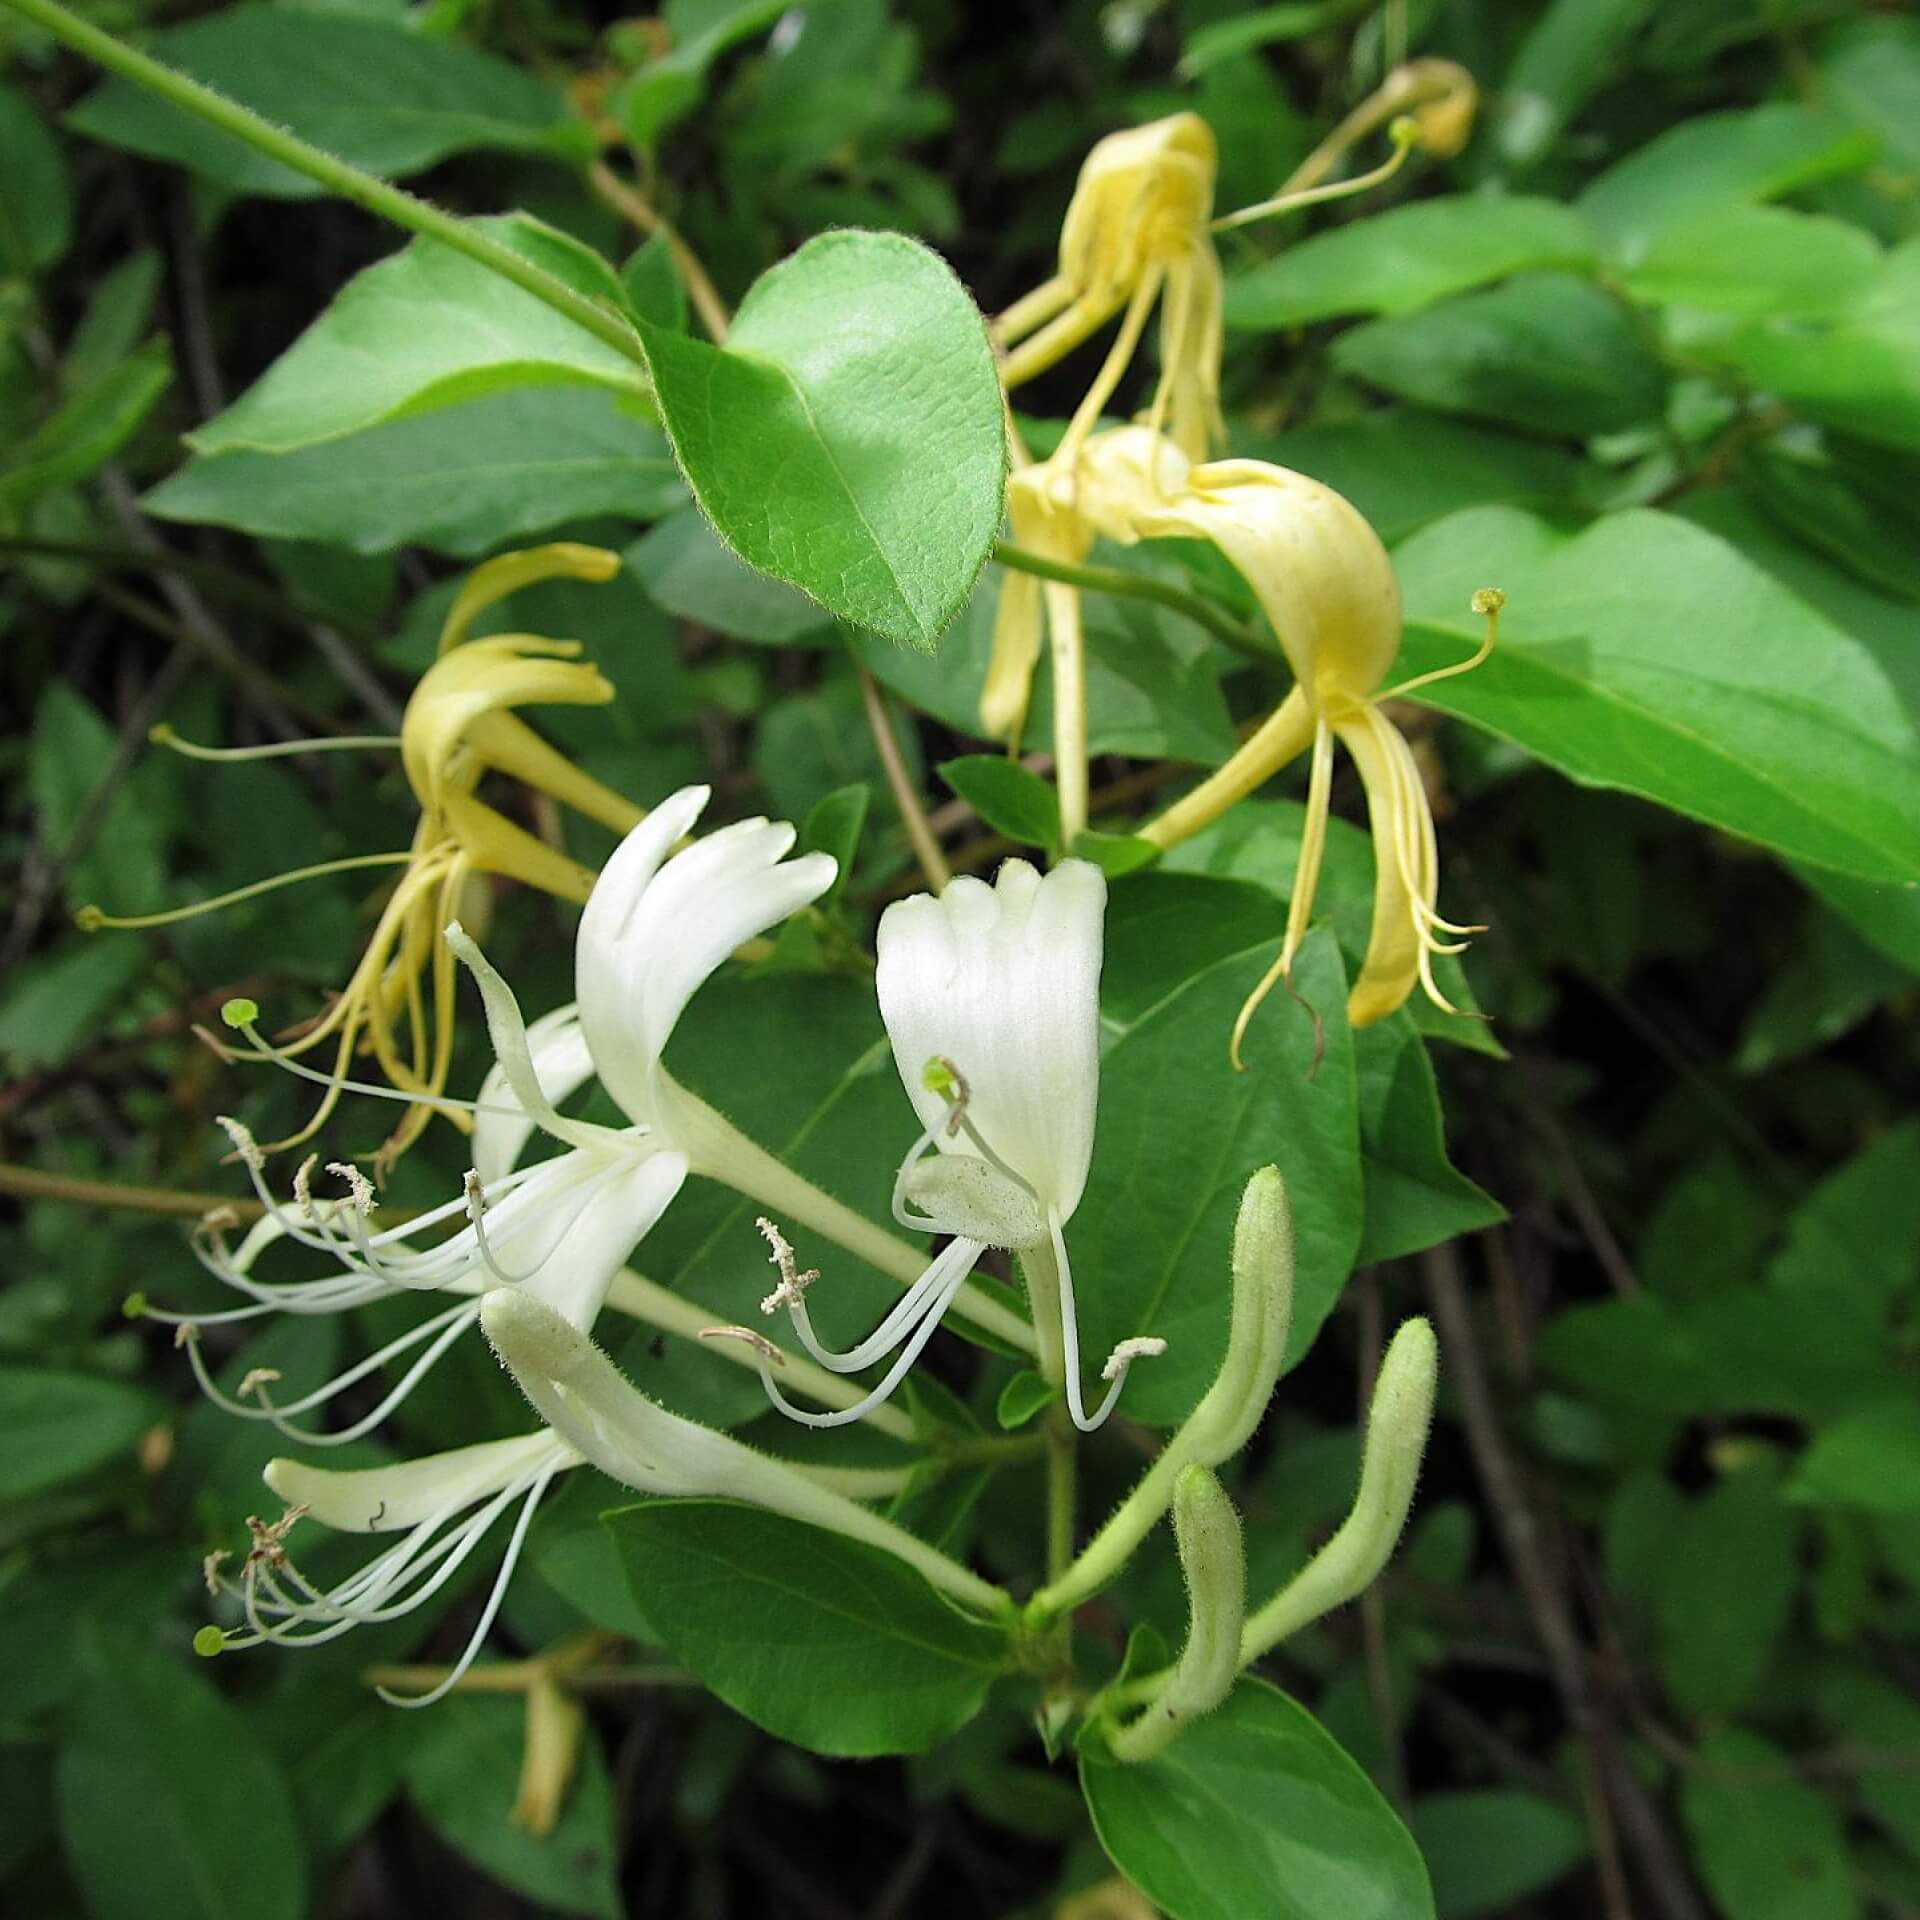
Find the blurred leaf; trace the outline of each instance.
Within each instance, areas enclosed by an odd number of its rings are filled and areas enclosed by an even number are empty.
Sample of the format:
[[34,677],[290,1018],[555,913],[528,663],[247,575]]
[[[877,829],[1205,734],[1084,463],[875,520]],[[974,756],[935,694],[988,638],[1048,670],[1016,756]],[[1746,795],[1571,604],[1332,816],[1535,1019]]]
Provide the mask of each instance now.
[[1465,295],[1413,314],[1369,322],[1339,337],[1332,353],[1339,370],[1404,399],[1562,438],[1619,431],[1660,416],[1666,393],[1666,373],[1618,300],[1586,281],[1562,274],[1527,275],[1492,291]]
[[1531,269],[1586,267],[1595,261],[1596,243],[1590,227],[1568,207],[1547,199],[1449,197],[1419,201],[1317,234],[1228,282],[1225,312],[1229,327],[1245,330],[1277,330],[1347,313],[1408,314],[1452,295]]
[[1742,481],[1772,520],[1876,590],[1911,604],[1920,604],[1920,562],[1912,552],[1916,528],[1906,515],[1853,486],[1839,465],[1817,462],[1770,448],[1758,448],[1743,463]]
[[533,390],[503,391],[284,453],[238,450],[194,459],[144,497],[145,508],[163,519],[234,527],[259,536],[321,541],[369,554],[417,543],[466,558],[598,513],[639,521],[674,510],[686,497],[663,435],[603,390],[545,387]]
[[0,1058],[13,1070],[61,1065],[88,1040],[99,1036],[147,967],[148,953],[136,939],[111,936],[73,940],[35,958],[10,979],[0,1002]]
[[1882,1313],[1912,1289],[1920,1274],[1920,1121],[1909,1120],[1884,1132],[1821,1182],[1793,1213],[1786,1242],[1768,1273],[1773,1285],[1817,1297],[1822,1295],[1866,1301]]
[[1653,9],[1652,0],[1553,0],[1528,27],[1498,93],[1493,140],[1508,165],[1525,169],[1540,161],[1589,97],[1610,78],[1609,69]]
[[133,1640],[101,1635],[89,1638],[81,1654],[86,1681],[74,1737],[59,1750],[56,1780],[63,1846],[95,1920],[301,1920],[308,1908],[305,1852],[285,1778],[239,1710],[222,1698],[202,1674]]
[[[463,254],[424,237],[357,274],[324,311],[240,399],[185,439],[192,452],[208,456],[243,450],[282,454],[344,438],[394,419],[517,388],[576,384],[602,385],[644,401],[646,381],[636,363],[534,297]],[[587,297],[622,310],[619,281],[599,254],[523,212],[473,222],[477,228]]]
[[6,1496],[21,1499],[85,1474],[121,1455],[130,1455],[135,1439],[160,1416],[160,1404],[143,1389],[86,1374],[21,1367],[0,1369],[0,1455],[8,1461]]
[[157,339],[111,367],[90,384],[67,396],[29,438],[7,451],[4,467],[0,467],[0,518],[13,518],[44,493],[88,478],[116,454],[147,417],[172,381],[169,347]]
[[636,148],[651,149],[662,134],[693,110],[704,95],[707,70],[730,47],[770,26],[785,9],[785,0],[736,0],[708,9],[695,32],[682,39],[677,28],[673,50],[636,72],[614,98],[611,108]]
[[1870,946],[1841,919],[1808,902],[1794,950],[1750,1011],[1731,1062],[1737,1072],[1755,1074],[1815,1050],[1854,1029],[1890,996],[1912,987],[1911,974]]
[[1188,35],[1177,71],[1181,77],[1192,81],[1218,66],[1268,45],[1304,38],[1362,9],[1361,0],[1291,0],[1290,4],[1274,5],[1228,16],[1198,28]]
[[[97,900],[113,912],[132,913],[158,908],[163,888],[162,848],[167,823],[154,809],[141,806],[134,783],[122,778],[96,816],[94,795],[112,775],[118,751],[115,737],[95,708],[63,680],[48,681],[35,711],[27,773],[28,790],[38,813],[40,832],[50,852],[67,860],[64,876],[68,900],[75,907]],[[86,847],[76,849],[73,836],[92,821]],[[111,941],[132,937],[109,931],[93,937]]]
[[930,649],[969,595],[1000,521],[1006,458],[1002,398],[982,318],[949,268],[923,247],[899,235],[842,231],[813,238],[757,281],[740,307],[724,349],[641,323],[663,421],[697,501],[728,545],[748,563],[801,590],[833,614],[907,645]]
[[1681,1806],[1701,1873],[1727,1920],[1859,1920],[1862,1906],[1852,1880],[1838,1814],[1822,1795],[1796,1778],[1788,1755],[1753,1733],[1728,1727],[1709,1736],[1681,1781]]
[[578,1768],[554,1831],[543,1836],[531,1835],[510,1819],[517,1795],[525,1728],[525,1708],[516,1700],[455,1696],[422,1713],[427,1724],[406,1757],[406,1790],[423,1816],[453,1847],[489,1875],[545,1907],[604,1920],[620,1920],[625,1911],[616,1884],[618,1849],[612,1789],[591,1728],[582,1735]]
[[1538,441],[1407,408],[1388,407],[1348,420],[1315,422],[1268,439],[1249,439],[1244,453],[1302,471],[1345,495],[1391,545],[1433,520],[1471,506],[1501,504],[1544,508],[1571,502],[1584,469],[1573,454]]
[[10,87],[0,87],[0,268],[9,273],[52,268],[65,255],[72,238],[73,206],[66,164],[58,146],[29,99]]
[[1791,1608],[1797,1584],[1798,1518],[1783,1504],[1778,1477],[1768,1469],[1757,1467],[1738,1473],[1688,1503],[1684,1517],[1672,1536],[1653,1605],[1662,1674],[1668,1693],[1682,1710],[1694,1717],[1728,1714],[1747,1704],[1766,1675]]
[[800,592],[753,569],[726,546],[703,515],[689,507],[667,517],[629,550],[629,563],[652,599],[667,612],[714,632],[770,645],[788,645],[811,635],[824,645],[831,616]]
[[1893,248],[1875,275],[1824,314],[1758,321],[1730,336],[1702,344],[1704,349],[1811,418],[1901,448],[1920,449],[1920,238]]
[[1023,846],[1051,849],[1059,843],[1061,823],[1058,798],[1052,786],[1006,755],[981,754],[941,762],[938,771],[950,789],[969,804],[988,826]]
[[829,791],[813,804],[803,821],[795,850],[800,853],[823,851],[833,855],[838,870],[834,882],[818,903],[823,909],[832,906],[844,893],[852,872],[871,804],[871,788],[861,781]]
[[1887,161],[1909,171],[1920,166],[1920,22],[1891,15],[1854,18],[1836,26],[1822,44],[1818,64],[1822,94],[1831,108],[1871,130],[1883,144]]
[[1005,1631],[964,1617],[913,1570],[876,1548],[767,1511],[724,1501],[688,1500],[648,1501],[607,1515],[638,1600],[669,1651],[737,1711],[777,1736],[820,1753],[848,1757],[923,1751],[971,1720],[1010,1655]]
[[1453,516],[1416,536],[1396,556],[1410,612],[1400,669],[1414,673],[1465,657],[1479,637],[1467,603],[1476,586],[1497,582],[1509,596],[1499,651],[1476,672],[1421,691],[1420,698],[1490,728],[1582,782],[1634,792],[1777,850],[1878,880],[1910,880],[1920,873],[1920,757],[1914,717],[1920,663],[1833,626],[1735,549],[1674,517],[1640,510],[1608,516],[1573,537],[1513,510],[1490,508]]
[[1261,1680],[1242,1678],[1225,1704],[1192,1725],[1164,1753],[1145,1763],[1123,1766],[1085,1750],[1080,1761],[1081,1782],[1099,1839],[1117,1866],[1174,1920],[1371,1920],[1430,1920],[1436,1908],[1418,1846],[1364,1773],[1304,1708]]
[[1509,1788],[1428,1795],[1414,1802],[1409,1823],[1432,1878],[1438,1920],[1466,1920],[1506,1914],[1513,1905],[1554,1885],[1588,1857],[1590,1849],[1586,1823],[1539,1796]]
[[[287,6],[241,5],[211,17],[148,35],[144,46],[154,57],[233,98],[280,126],[363,169],[385,177],[414,173],[453,153],[480,147],[527,153],[580,151],[587,143],[584,129],[568,125],[561,96],[529,72],[458,43],[349,16]],[[124,78],[111,77],[67,116],[69,127],[105,143],[184,166],[231,191],[292,199],[318,199],[328,189]]]
[[101,277],[93,289],[80,322],[69,340],[62,364],[62,378],[72,388],[90,387],[120,362],[132,356],[151,318],[161,282],[162,262],[157,250],[143,249],[126,256]]
[[1722,209],[1779,198],[1820,182],[1860,172],[1874,161],[1879,143],[1837,114],[1799,105],[1771,104],[1742,110],[1693,116],[1670,127],[1599,176],[1574,202],[1579,212],[1603,235],[1616,257],[1629,266],[1641,259],[1661,228]]
[[1874,277],[1882,252],[1870,235],[1840,220],[1764,205],[1739,205],[1714,209],[1664,225],[1623,280],[1629,294],[1655,304],[1678,304],[1738,315],[1818,314],[1842,307]]
[[1790,1488],[1790,1498],[1805,1504],[1827,1504],[1876,1513],[1909,1513],[1920,1510],[1920,1400],[1909,1396],[1870,1404],[1822,1429],[1798,1463]]
[[629,311],[639,318],[661,328],[684,333],[688,328],[688,296],[666,232],[657,232],[624,263],[619,274]]

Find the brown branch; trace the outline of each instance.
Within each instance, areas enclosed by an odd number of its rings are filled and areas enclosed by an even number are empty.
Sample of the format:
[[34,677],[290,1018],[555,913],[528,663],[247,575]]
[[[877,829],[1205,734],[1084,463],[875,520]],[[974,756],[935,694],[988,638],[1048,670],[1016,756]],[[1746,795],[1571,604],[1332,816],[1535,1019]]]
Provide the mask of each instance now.
[[716,344],[725,344],[731,326],[726,306],[700,260],[674,226],[652,206],[635,187],[621,180],[604,162],[595,162],[589,169],[589,182],[603,201],[647,235],[663,235],[683,284],[706,332]]
[[149,1213],[163,1216],[197,1219],[210,1212],[226,1208],[247,1222],[260,1218],[266,1209],[255,1199],[133,1185],[68,1175],[7,1163],[0,1163],[0,1193],[22,1197]]

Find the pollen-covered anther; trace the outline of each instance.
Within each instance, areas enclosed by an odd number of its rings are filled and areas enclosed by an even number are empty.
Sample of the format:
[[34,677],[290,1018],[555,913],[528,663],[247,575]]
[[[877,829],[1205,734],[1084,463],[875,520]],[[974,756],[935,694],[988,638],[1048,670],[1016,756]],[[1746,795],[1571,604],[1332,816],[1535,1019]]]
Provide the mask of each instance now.
[[1478,616],[1493,616],[1505,608],[1507,598],[1505,591],[1498,587],[1484,587],[1475,591],[1470,598],[1470,610]]
[[289,1531],[309,1512],[306,1505],[295,1505],[287,1508],[276,1522],[266,1523],[253,1514],[246,1517],[246,1524],[252,1543],[247,1555],[244,1570],[250,1575],[261,1565],[277,1568],[289,1563],[284,1543]]
[[740,1325],[727,1325],[702,1328],[697,1336],[703,1340],[738,1339],[750,1345],[767,1365],[784,1366],[787,1356],[779,1346],[753,1329]]
[[222,1592],[221,1567],[231,1557],[227,1548],[213,1550],[204,1556],[202,1564],[203,1581],[208,1595],[216,1597]]
[[1134,1336],[1123,1340],[1116,1345],[1103,1367],[1101,1376],[1103,1381],[1111,1382],[1123,1376],[1135,1359],[1147,1357],[1159,1357],[1166,1352],[1168,1343],[1164,1338],[1156,1336]]
[[191,1321],[182,1321],[176,1325],[174,1333],[174,1345],[177,1350],[184,1349],[198,1338],[198,1325]]
[[310,1153],[302,1160],[293,1177],[292,1188],[294,1198],[303,1218],[310,1221],[316,1218],[314,1202],[311,1190],[312,1175],[318,1164],[318,1153]]
[[268,1367],[256,1367],[248,1371],[238,1385],[236,1397],[246,1399],[259,1392],[267,1386],[280,1380],[282,1376],[280,1370]]
[[252,1172],[259,1173],[264,1169],[264,1155],[251,1131],[242,1123],[228,1115],[215,1115],[216,1123],[227,1135],[237,1155]]
[[822,1277],[818,1269],[796,1270],[796,1257],[790,1243],[772,1220],[762,1215],[755,1223],[771,1249],[769,1263],[777,1266],[781,1280],[774,1290],[762,1299],[760,1311],[771,1316],[782,1307],[799,1304],[809,1286]]
[[966,1077],[951,1059],[942,1054],[930,1058],[922,1069],[922,1084],[941,1097],[948,1103],[949,1115],[944,1128],[948,1138],[958,1136],[971,1098],[971,1091]]
[[348,1186],[350,1203],[356,1212],[364,1218],[370,1215],[376,1205],[376,1192],[372,1182],[359,1168],[347,1162],[327,1162],[326,1171],[343,1181]]

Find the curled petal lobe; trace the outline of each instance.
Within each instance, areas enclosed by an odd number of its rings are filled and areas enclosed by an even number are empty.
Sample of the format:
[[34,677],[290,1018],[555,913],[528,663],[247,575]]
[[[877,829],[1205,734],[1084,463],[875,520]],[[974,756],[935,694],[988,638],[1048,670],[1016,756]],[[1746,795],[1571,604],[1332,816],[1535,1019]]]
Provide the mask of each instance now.
[[[884,914],[878,934],[878,992],[897,1067],[917,1114],[944,1153],[975,1153],[975,1135],[1034,1191],[1042,1210],[1069,1218],[1083,1191],[1091,1155],[1098,1082],[1098,994],[1106,887],[1101,871],[1085,861],[1066,861],[1043,878],[1025,861],[1008,860],[992,887],[967,876],[953,882],[938,899],[923,895],[896,903]],[[931,1060],[947,1060],[964,1079],[966,1128],[950,1131],[948,1097],[927,1084],[924,1071]]]
[[[496,1181],[514,1169],[535,1128],[533,1120],[521,1109],[501,1067],[496,1063],[481,1083],[471,1141],[474,1165],[483,1182]],[[536,1079],[550,1104],[558,1107],[593,1075],[594,1067],[575,1007],[567,1004],[533,1021],[526,1031]]]

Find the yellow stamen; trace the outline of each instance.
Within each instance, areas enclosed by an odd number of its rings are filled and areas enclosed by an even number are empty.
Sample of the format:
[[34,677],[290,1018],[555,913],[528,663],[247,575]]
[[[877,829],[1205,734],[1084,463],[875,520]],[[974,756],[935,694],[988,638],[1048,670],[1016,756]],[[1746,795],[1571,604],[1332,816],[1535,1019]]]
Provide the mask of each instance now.
[[212,762],[242,762],[299,756],[315,752],[373,750],[398,750],[402,744],[400,736],[330,736],[265,744],[241,748],[213,748],[185,740],[167,723],[161,722],[149,729],[148,742],[196,760]]

